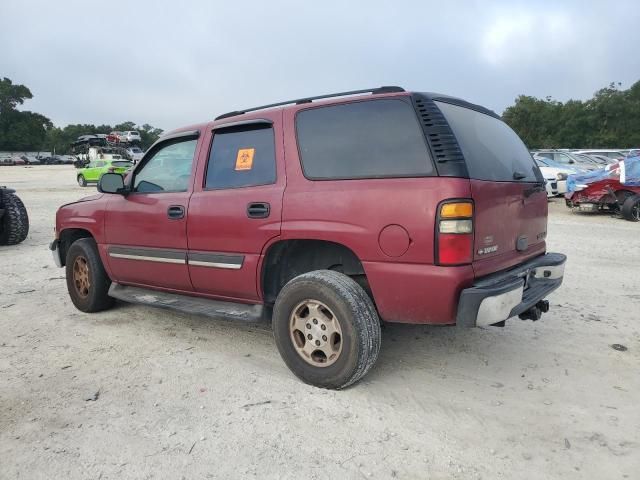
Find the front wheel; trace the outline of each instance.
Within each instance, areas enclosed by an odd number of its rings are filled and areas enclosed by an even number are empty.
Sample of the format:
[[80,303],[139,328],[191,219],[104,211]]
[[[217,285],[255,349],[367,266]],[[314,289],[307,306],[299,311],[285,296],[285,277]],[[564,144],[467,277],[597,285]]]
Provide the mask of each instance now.
[[66,258],[66,281],[69,295],[73,303],[79,310],[89,313],[96,312],[110,308],[115,300],[107,295],[111,282],[102,264],[95,241],[91,238],[83,238],[74,242],[68,250]]
[[87,182],[84,176],[83,175],[79,175],[77,178],[78,185],[82,187],[86,187],[87,186]]
[[380,322],[375,308],[370,298],[360,285],[346,275],[334,271],[320,270],[303,274],[288,282],[277,297],[273,314],[273,327],[276,344],[283,359],[292,372],[304,382],[321,388],[338,389],[344,388],[356,382],[365,375],[377,360],[381,343],[381,333]]
[[622,211],[621,211],[623,218],[630,221],[639,222],[640,220],[640,195],[634,195],[626,198],[622,207]]

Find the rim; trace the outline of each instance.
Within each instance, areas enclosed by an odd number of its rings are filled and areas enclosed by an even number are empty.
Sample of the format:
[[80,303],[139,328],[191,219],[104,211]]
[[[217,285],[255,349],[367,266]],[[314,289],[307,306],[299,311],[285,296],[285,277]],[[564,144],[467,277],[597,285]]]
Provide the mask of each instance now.
[[289,322],[290,337],[297,352],[304,361],[311,365],[318,367],[328,367],[337,361],[342,351],[342,333],[339,321],[333,312],[324,304],[316,300],[307,299],[299,303],[293,310]]
[[636,202],[634,206],[632,208],[631,213],[633,217],[636,221],[640,221],[640,201],[638,202]]
[[78,184],[82,186],[84,181],[84,178],[81,176],[79,176],[78,179]]
[[75,288],[77,292],[80,297],[85,298],[89,295],[90,284],[89,275],[89,267],[86,258],[82,256],[77,256],[74,262],[73,269],[73,279]]

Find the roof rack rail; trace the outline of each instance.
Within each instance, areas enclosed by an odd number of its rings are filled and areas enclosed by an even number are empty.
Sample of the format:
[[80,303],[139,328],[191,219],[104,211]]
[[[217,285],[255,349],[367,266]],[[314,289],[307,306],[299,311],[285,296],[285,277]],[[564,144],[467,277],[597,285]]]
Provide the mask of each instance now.
[[404,88],[397,86],[383,86],[377,88],[358,90],[328,94],[285,101],[242,110],[229,112],[218,116],[214,120],[218,120],[239,115],[250,112],[274,107],[292,104],[299,104],[310,103],[315,100],[352,95],[367,93],[376,94],[394,93],[405,92]]

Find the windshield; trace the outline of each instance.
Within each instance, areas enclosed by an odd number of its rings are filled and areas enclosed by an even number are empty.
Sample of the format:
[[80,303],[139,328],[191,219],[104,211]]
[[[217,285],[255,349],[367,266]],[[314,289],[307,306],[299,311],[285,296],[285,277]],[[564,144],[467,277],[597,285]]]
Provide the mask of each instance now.
[[546,159],[543,160],[542,158],[536,157],[534,159],[536,163],[540,166],[550,166],[550,165]]

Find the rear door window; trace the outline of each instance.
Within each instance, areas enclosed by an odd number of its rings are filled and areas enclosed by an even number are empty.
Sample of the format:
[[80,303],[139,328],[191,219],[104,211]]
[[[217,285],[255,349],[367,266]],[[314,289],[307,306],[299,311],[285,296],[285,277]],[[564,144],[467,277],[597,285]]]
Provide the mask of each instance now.
[[499,119],[472,109],[444,102],[438,101],[436,103],[444,115],[451,127],[465,158],[468,171],[471,178],[480,180],[514,182],[512,181],[533,182],[542,181],[542,176],[530,153],[518,135],[505,123]]
[[381,99],[315,108],[300,111],[296,117],[297,138],[304,174],[308,179],[343,179],[432,176],[435,172],[422,131],[412,105],[401,99]]
[[205,184],[205,189],[216,189],[235,188],[271,184],[276,182],[276,170],[274,132],[272,126],[256,126],[251,127],[223,129],[214,132],[213,141],[208,162]]

